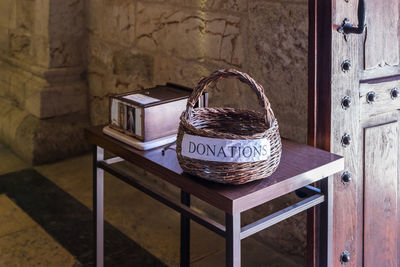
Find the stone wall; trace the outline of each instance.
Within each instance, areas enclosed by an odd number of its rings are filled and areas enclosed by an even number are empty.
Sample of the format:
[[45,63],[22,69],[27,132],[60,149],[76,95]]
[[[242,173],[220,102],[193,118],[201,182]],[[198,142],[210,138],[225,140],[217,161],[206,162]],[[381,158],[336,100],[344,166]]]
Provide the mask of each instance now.
[[0,140],[10,146],[14,151],[27,160],[35,164],[57,160],[87,150],[88,146],[84,142],[82,129],[89,124],[87,112],[87,83],[85,77],[87,44],[86,17],[84,1],[68,0],[0,0]]
[[[122,92],[160,84],[171,81],[193,87],[201,78],[220,68],[234,68],[247,72],[264,86],[280,124],[282,135],[302,142],[306,141],[307,109],[307,3],[303,0],[289,1],[277,0],[273,1],[259,0],[183,0],[90,0],[88,6],[89,47],[88,70],[91,120],[93,124],[105,123],[107,119],[107,96],[111,93]],[[210,104],[254,108],[255,99],[251,91],[236,81],[227,81],[210,90]]]
[[[302,142],[306,142],[307,115],[307,2],[303,0],[71,0],[0,0],[0,140],[8,145],[21,156],[34,163],[49,162],[79,153],[88,149],[83,139],[83,126],[107,123],[108,113],[108,95],[172,82],[193,86],[203,77],[220,68],[234,68],[247,72],[263,85],[280,124],[281,135]],[[305,238],[305,215],[303,214],[259,234],[257,238],[289,253],[300,255],[304,254]],[[256,104],[255,94],[235,80],[226,80],[210,89],[210,105],[260,109]],[[264,214],[285,206],[296,199],[292,195],[245,214],[243,220],[247,222]]]
[[[89,46],[88,69],[90,117],[92,125],[107,123],[108,103],[107,98],[109,94],[134,90],[165,83],[169,81],[189,86],[195,86],[199,79],[220,68],[234,68],[247,72],[264,86],[280,124],[281,135],[302,142],[306,142],[307,116],[307,53],[308,9],[306,0],[284,1],[280,0],[108,0],[88,0],[88,12]],[[304,213],[263,232],[255,237],[274,247],[296,255],[304,255],[306,228]],[[237,81],[227,80],[210,89],[210,106],[228,106],[258,109],[254,93]],[[298,198],[291,195],[245,214],[243,220],[247,222],[287,205]]]

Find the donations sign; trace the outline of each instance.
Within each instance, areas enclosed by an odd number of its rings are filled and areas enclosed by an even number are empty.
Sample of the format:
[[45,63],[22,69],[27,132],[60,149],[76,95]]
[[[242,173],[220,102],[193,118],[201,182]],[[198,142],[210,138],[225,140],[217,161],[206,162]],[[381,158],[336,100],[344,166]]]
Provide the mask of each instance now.
[[206,161],[225,162],[253,162],[262,161],[268,159],[271,153],[270,145],[270,141],[268,138],[244,140],[239,140],[221,139],[204,137],[185,134],[182,141],[182,156]]

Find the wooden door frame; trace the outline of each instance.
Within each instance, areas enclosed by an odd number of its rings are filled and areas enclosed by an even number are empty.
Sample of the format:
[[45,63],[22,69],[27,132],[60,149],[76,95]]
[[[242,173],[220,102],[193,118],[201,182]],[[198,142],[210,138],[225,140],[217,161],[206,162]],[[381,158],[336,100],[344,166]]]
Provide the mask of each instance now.
[[321,0],[309,0],[309,15],[308,72],[308,144],[326,150],[330,150],[331,112],[331,65],[332,55],[331,51],[332,35],[332,5],[331,1]]
[[[309,25],[308,48],[308,128],[307,143],[312,146],[329,151],[331,139],[331,79],[332,53],[331,49],[332,45],[332,1],[326,0],[309,0]],[[307,216],[307,259],[306,257],[307,266],[319,266],[319,254],[318,249],[319,233],[320,229],[318,219],[319,208],[313,208],[308,211]]]

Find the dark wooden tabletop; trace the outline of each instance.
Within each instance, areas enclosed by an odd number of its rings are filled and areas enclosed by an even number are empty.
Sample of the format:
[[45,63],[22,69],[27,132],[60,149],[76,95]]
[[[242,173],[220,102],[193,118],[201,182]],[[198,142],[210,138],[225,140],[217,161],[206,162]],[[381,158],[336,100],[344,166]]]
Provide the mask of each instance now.
[[86,129],[85,134],[87,139],[91,144],[99,146],[140,167],[158,176],[168,182],[226,212],[233,213],[244,211],[264,203],[275,198],[291,192],[304,186],[310,184],[340,171],[344,169],[344,161],[342,157],[328,152],[305,145],[282,139],[283,148],[281,161],[275,173],[268,178],[252,182],[242,185],[225,185],[203,180],[199,178],[183,173],[178,163],[175,150],[171,149],[167,150],[164,156],[161,153],[162,148],[158,148],[147,151],[140,151],[113,138],[103,134],[102,130],[103,126],[97,126]]

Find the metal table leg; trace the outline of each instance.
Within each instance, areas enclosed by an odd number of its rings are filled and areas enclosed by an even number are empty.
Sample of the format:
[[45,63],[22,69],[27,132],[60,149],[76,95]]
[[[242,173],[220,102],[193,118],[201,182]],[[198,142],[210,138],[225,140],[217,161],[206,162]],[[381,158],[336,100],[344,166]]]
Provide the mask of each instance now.
[[241,239],[240,234],[241,230],[240,219],[240,213],[234,214],[233,215],[226,213],[226,267],[241,267]]
[[104,172],[102,168],[97,168],[97,162],[104,159],[104,151],[101,147],[95,146],[93,152],[93,206],[94,224],[94,228],[95,266],[100,267],[104,267],[104,207],[103,209],[104,201]]
[[332,250],[333,238],[333,175],[324,179],[320,183],[321,190],[325,196],[325,201],[316,209],[320,211],[319,212],[320,230],[319,235],[319,266],[325,266],[329,267],[333,266]]
[[[180,266],[183,267],[188,267],[190,264],[190,217],[186,216],[181,213],[181,227],[180,254]],[[181,203],[189,207],[190,207],[190,194],[183,191],[181,191]]]

